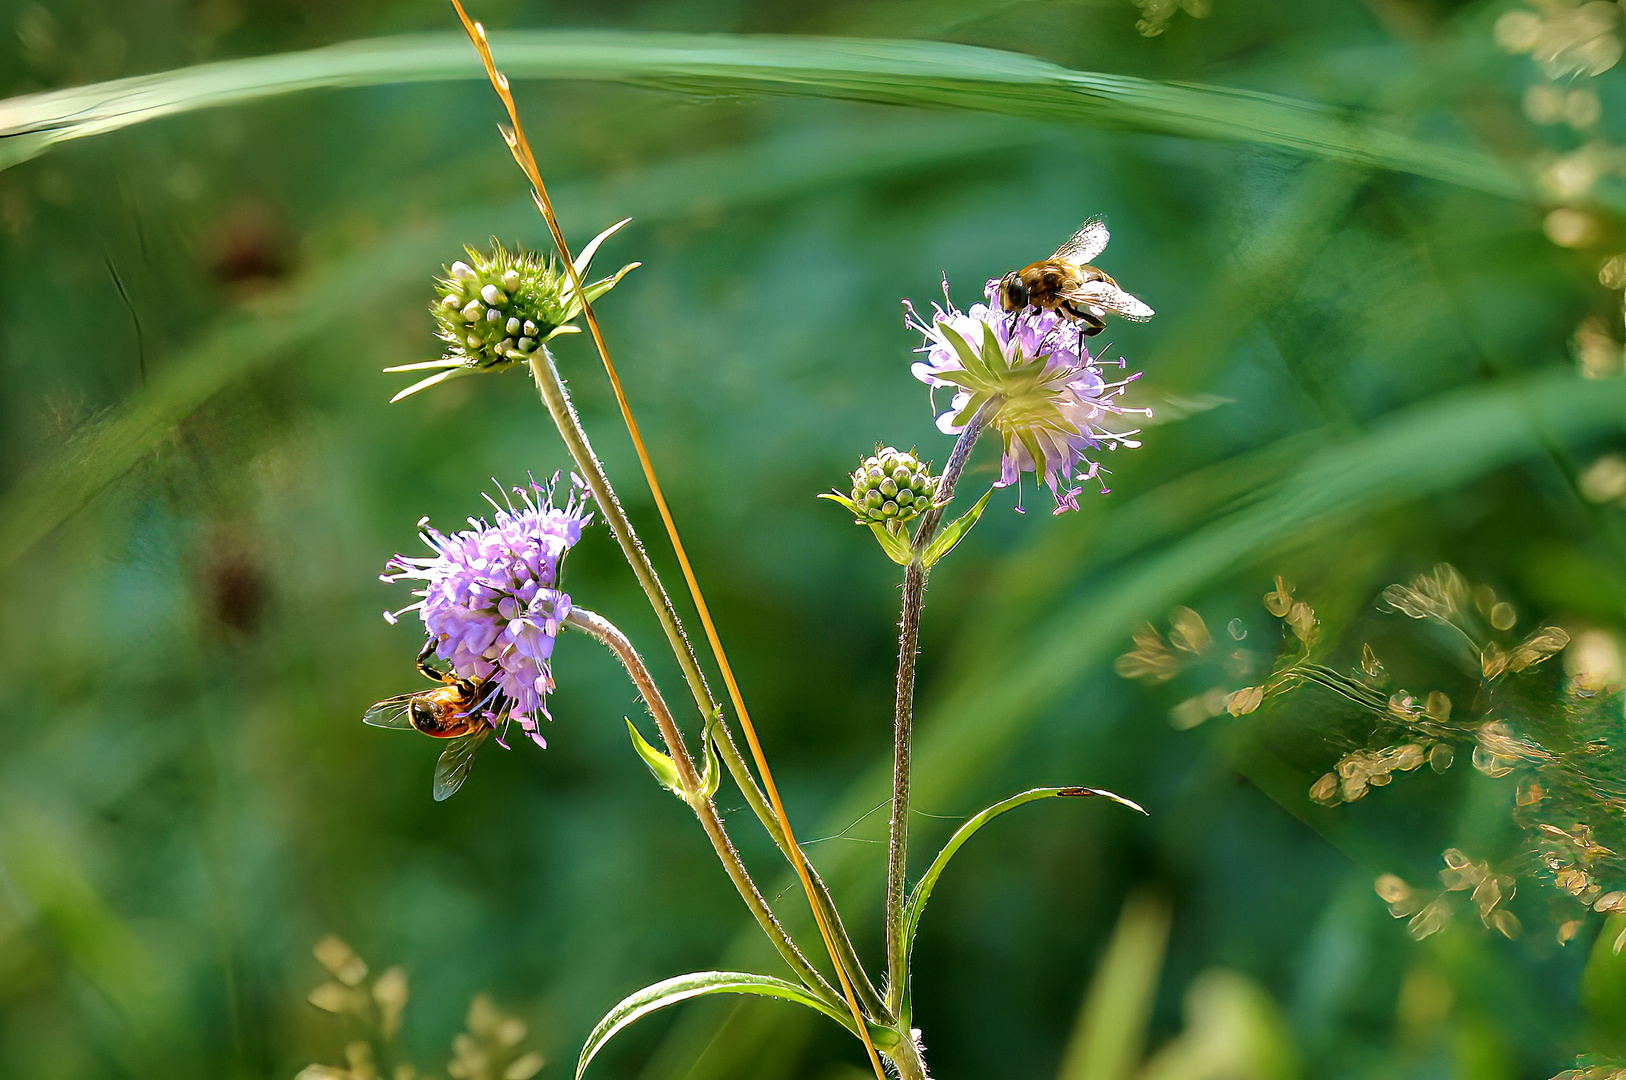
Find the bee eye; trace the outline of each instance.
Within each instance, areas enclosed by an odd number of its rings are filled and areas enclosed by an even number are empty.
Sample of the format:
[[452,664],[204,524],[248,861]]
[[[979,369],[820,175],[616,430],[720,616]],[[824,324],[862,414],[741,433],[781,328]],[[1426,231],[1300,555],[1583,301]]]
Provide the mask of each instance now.
[[414,701],[411,706],[411,719],[414,726],[420,730],[432,729],[435,721],[434,712],[430,705],[421,701]]

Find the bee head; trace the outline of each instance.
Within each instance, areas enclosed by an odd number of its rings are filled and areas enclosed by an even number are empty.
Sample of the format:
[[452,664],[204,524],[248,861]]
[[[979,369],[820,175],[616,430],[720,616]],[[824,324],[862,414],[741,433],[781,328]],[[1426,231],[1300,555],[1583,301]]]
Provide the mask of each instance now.
[[1019,274],[1013,273],[1003,278],[998,289],[1001,306],[1006,312],[1017,312],[1026,308],[1030,301],[1029,293]]

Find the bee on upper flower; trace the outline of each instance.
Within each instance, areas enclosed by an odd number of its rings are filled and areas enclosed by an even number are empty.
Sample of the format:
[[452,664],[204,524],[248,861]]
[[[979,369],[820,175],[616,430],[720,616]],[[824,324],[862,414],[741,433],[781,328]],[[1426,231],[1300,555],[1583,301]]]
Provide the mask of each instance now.
[[1124,360],[1110,361],[1090,353],[1086,339],[1090,325],[1055,311],[1032,306],[1011,314],[999,308],[1000,280],[988,282],[987,301],[962,312],[949,301],[946,279],[943,304],[934,303],[929,321],[906,300],[906,325],[924,336],[925,342],[917,351],[926,358],[911,365],[914,376],[932,388],[954,387],[950,408],[938,416],[939,429],[957,435],[988,402],[997,401],[988,423],[1004,442],[999,487],[1017,483],[1022,472],[1031,472],[1051,488],[1058,513],[1078,508],[1079,483],[1095,479],[1107,493],[1102,477],[1106,471],[1091,453],[1139,446],[1138,429],[1120,431],[1103,426],[1111,417],[1133,414],[1150,418],[1151,410],[1120,405],[1117,400],[1140,373],[1109,381],[1101,368],[1108,364],[1124,367]]

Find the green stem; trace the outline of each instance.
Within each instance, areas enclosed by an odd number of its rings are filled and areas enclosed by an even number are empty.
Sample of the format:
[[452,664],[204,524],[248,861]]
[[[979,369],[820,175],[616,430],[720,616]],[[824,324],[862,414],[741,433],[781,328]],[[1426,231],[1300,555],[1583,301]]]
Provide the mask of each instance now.
[[702,795],[699,775],[667,705],[642,659],[625,635],[605,618],[585,608],[574,607],[565,620],[565,625],[588,634],[609,648],[624,667],[652,715],[677,770],[684,792],[683,797],[695,812],[732,882],[776,950],[808,988],[824,997],[833,1008],[843,1007],[844,1001],[800,951],[775,916],[749,874],[722,821],[711,798]]
[[[701,715],[706,718],[719,714],[721,708],[713,698],[678,615],[588,439],[550,351],[545,346],[531,355],[530,368],[540,395],[575,464],[623,552],[660,623]],[[875,1020],[888,1021],[891,1016],[858,959],[854,947],[824,883],[807,864],[816,886],[812,897],[832,929],[837,949],[855,985],[855,992]],[[749,805],[787,859],[794,863],[787,839],[724,721],[717,725],[719,753]]]
[[988,401],[963,429],[938,482],[931,507],[923,514],[911,544],[915,557],[905,569],[901,609],[895,709],[893,788],[890,824],[885,926],[888,964],[887,1005],[907,1043],[909,1039],[908,938],[904,921],[907,859],[913,703],[920,617],[924,601],[927,571],[920,558],[939,524],[978,436],[1001,402],[998,398]]

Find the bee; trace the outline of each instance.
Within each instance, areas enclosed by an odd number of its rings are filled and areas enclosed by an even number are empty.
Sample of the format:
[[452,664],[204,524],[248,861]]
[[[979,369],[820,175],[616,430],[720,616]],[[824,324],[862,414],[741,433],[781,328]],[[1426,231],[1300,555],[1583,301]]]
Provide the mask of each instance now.
[[1089,263],[1106,249],[1110,235],[1102,216],[1091,217],[1049,259],[1032,263],[1008,274],[997,283],[997,295],[1002,309],[1014,315],[1031,308],[1054,311],[1083,326],[1082,334],[1089,336],[1101,332],[1107,312],[1138,322],[1152,318],[1154,312],[1148,305],[1121,289],[1113,278]]
[[441,684],[433,688],[400,694],[377,702],[364,713],[362,722],[371,726],[399,730],[415,730],[433,738],[451,740],[438,759],[434,773],[433,796],[437,802],[446,800],[460,788],[471,769],[475,753],[494,729],[486,714],[500,711],[501,695],[492,679],[466,679],[435,669],[428,661],[436,643],[431,639],[417,657],[417,667],[427,677]]

